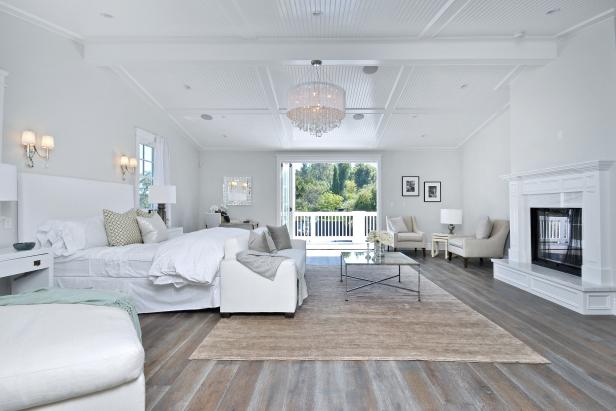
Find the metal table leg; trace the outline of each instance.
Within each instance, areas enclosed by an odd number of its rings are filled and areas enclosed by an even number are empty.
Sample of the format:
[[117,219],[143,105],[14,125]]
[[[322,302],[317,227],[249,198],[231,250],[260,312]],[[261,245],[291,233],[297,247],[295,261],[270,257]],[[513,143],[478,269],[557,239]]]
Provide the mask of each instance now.
[[398,277],[400,283],[401,281],[401,267],[399,264],[398,269],[399,267],[399,272]]
[[344,281],[343,280],[342,265],[343,267],[343,257],[341,252],[340,257],[340,282]]
[[348,301],[348,267],[345,263],[344,269],[345,273],[345,301]]
[[420,282],[421,280],[420,265],[417,266],[418,280],[418,285],[417,289],[418,297],[418,301],[421,302],[421,287]]

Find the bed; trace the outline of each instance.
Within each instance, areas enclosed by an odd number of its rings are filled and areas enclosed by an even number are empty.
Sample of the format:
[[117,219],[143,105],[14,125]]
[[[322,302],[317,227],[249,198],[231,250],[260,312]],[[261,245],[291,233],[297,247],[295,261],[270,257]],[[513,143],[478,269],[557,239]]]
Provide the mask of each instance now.
[[[248,235],[246,230],[220,228],[185,235],[187,240],[175,238],[159,244],[135,244],[119,247],[95,247],[79,250],[68,256],[56,257],[54,263],[55,284],[59,287],[70,288],[91,288],[122,291],[131,296],[139,313],[215,308],[220,306],[220,281],[218,272],[202,284],[197,281],[180,283],[159,281],[156,285],[151,276],[152,264],[164,248],[166,255],[191,251],[192,255],[185,256],[217,267],[222,259],[225,239],[234,236]],[[35,238],[38,228],[48,220],[79,220],[102,214],[102,208],[123,212],[135,206],[135,193],[133,185],[54,176],[21,173],[19,182],[18,229],[20,241],[31,241]],[[209,236],[214,236],[209,249],[193,246]],[[172,248],[171,242],[184,242],[184,247],[181,243]],[[216,245],[216,252],[210,252],[212,244]]]

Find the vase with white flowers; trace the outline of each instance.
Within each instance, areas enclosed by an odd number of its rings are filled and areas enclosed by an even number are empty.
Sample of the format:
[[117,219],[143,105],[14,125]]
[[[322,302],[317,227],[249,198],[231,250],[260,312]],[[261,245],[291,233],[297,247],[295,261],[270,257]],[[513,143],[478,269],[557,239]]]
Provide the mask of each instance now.
[[374,243],[375,256],[381,257],[384,256],[384,246],[393,246],[394,240],[392,234],[386,231],[370,231],[367,237],[367,241],[370,243]]

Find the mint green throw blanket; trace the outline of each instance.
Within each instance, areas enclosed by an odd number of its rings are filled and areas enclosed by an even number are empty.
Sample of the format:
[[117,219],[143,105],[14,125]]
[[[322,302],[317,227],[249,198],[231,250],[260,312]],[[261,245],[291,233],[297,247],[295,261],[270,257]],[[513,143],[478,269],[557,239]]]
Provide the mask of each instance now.
[[35,291],[20,294],[0,296],[0,306],[25,305],[50,304],[82,304],[113,307],[116,307],[126,311],[130,316],[136,331],[141,340],[141,332],[139,320],[136,310],[131,300],[123,294],[112,291],[106,291],[90,289],[75,289],[54,288],[50,289],[40,289]]

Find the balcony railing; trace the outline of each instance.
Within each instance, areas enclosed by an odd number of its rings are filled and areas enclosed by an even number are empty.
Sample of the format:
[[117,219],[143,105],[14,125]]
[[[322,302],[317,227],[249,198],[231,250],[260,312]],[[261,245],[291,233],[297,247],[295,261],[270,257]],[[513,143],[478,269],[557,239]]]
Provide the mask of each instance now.
[[293,219],[293,233],[296,238],[301,238],[310,241],[320,241],[324,242],[345,240],[359,243],[365,241],[366,237],[369,232],[377,229],[377,212],[352,211],[354,212],[294,212]]

